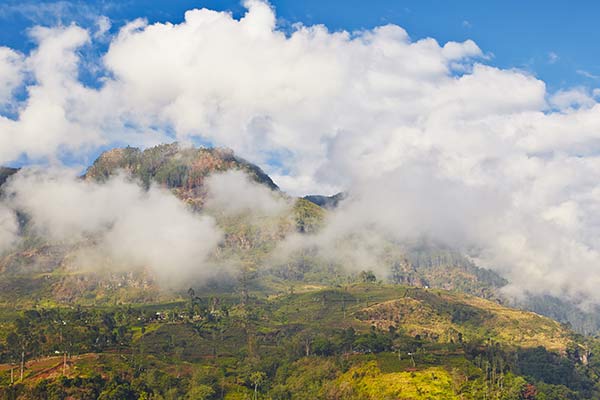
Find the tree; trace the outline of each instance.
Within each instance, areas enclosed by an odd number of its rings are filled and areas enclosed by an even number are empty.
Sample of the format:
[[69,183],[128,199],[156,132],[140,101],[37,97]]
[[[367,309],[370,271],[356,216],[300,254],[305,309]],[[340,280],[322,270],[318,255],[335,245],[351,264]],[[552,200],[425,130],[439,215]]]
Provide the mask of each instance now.
[[323,337],[319,337],[314,340],[313,345],[313,350],[315,354],[322,356],[332,356],[335,352],[335,347],[333,343],[327,338]]
[[257,398],[257,395],[258,387],[264,382],[266,378],[266,374],[264,372],[260,371],[256,371],[250,375],[250,380],[254,387],[254,400],[258,399]]
[[204,384],[200,384],[200,385],[192,387],[185,395],[185,399],[194,400],[206,400],[211,398],[215,393],[214,389],[210,386]]
[[190,312],[189,310],[190,316],[194,317],[193,316],[194,312],[194,300],[196,295],[194,289],[190,287],[187,292],[189,296],[190,300]]
[[369,270],[370,271],[361,271],[359,275],[359,278],[361,282],[367,283],[371,283],[376,282],[377,279],[373,271]]

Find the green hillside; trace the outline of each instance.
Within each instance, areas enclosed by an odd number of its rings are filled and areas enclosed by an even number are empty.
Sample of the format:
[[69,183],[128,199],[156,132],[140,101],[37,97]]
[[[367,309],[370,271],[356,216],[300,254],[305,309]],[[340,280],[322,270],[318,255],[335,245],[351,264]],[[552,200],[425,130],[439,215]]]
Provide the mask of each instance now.
[[[389,398],[422,399],[434,398],[463,399],[523,399],[528,390],[537,392],[537,398],[556,398],[565,393],[576,399],[600,398],[596,386],[596,341],[582,339],[554,321],[538,315],[506,308],[487,300],[451,292],[370,283],[270,297],[255,292],[245,303],[236,295],[201,297],[190,291],[189,298],[173,303],[118,307],[38,308],[6,317],[1,326],[0,381],[4,395],[20,395],[29,398],[51,398],[53,392],[84,398],[208,398],[253,398],[255,384],[258,399],[377,399],[383,393]],[[23,348],[26,362],[22,382],[20,378],[20,353]],[[10,385],[10,369],[16,377],[16,384]]]

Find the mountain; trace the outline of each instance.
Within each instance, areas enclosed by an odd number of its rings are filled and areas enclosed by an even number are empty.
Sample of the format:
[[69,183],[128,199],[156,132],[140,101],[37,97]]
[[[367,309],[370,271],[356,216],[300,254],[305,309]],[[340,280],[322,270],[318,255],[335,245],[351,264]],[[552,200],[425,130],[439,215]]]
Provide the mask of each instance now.
[[[85,303],[102,299],[107,302],[142,302],[156,300],[162,296],[157,283],[147,271],[131,271],[125,274],[93,272],[78,271],[75,254],[85,243],[55,243],[30,233],[18,249],[0,258],[0,284],[7,289],[0,295],[0,302],[11,303],[15,297],[25,304],[46,299],[61,303]],[[218,253],[212,261],[218,264],[232,258],[237,259],[263,278],[269,275],[270,290],[276,293],[289,285],[287,281],[319,284],[353,280],[344,267],[308,253],[297,254],[284,262],[273,263],[269,258],[270,254],[285,237],[295,232],[308,236],[320,230],[329,208],[343,199],[345,195],[340,193],[321,202],[324,208],[315,203],[319,195],[294,200],[289,214],[257,219],[250,215],[241,214],[229,216],[219,212],[213,214],[225,236]],[[211,174],[233,170],[242,171],[254,182],[277,193],[283,198],[287,198],[267,174],[258,167],[236,156],[230,149],[220,149],[183,147],[175,143],[153,147],[145,150],[129,147],[112,149],[101,154],[82,176],[84,180],[101,183],[119,173],[125,173],[147,188],[152,184],[164,187],[196,211],[203,210],[207,192],[205,181]],[[455,254],[449,255],[433,248],[428,253],[422,249],[402,249],[390,242],[386,257],[381,260],[382,268],[390,272],[378,278],[393,282],[423,287],[428,286],[462,291],[486,297],[494,297],[494,291],[503,284],[502,279],[490,271],[481,269]],[[23,279],[27,280],[28,295],[24,297],[15,292],[25,284]],[[18,171],[14,169],[6,169],[1,171],[6,178]]]
[[538,313],[546,316],[568,325],[577,332],[586,335],[597,335],[600,330],[600,308],[597,306],[590,306],[585,310],[568,301],[553,296],[545,295],[529,296],[513,303],[513,306]]
[[[51,242],[30,234],[19,249],[0,257],[0,285],[6,289],[0,293],[0,302],[30,304],[41,301],[47,301],[70,304],[102,301],[110,303],[145,302],[160,299],[166,295],[152,276],[146,271],[139,270],[122,273],[78,272],[73,262],[78,245]],[[294,254],[284,262],[273,263],[268,256],[289,233],[311,234],[319,231],[329,213],[347,196],[344,192],[331,196],[314,195],[294,200],[290,215],[257,220],[249,215],[228,216],[218,213],[214,215],[225,234],[216,263],[234,257],[246,265],[255,277],[269,282],[268,289],[276,294],[291,284],[337,284],[358,279],[356,275],[348,274],[343,265],[334,264],[310,252]],[[235,155],[231,150],[223,149],[183,147],[174,142],[142,150],[130,147],[112,149],[101,154],[87,170],[82,179],[95,182],[104,182],[112,176],[124,172],[147,187],[152,183],[166,188],[195,210],[202,210],[206,196],[205,180],[212,174],[232,170],[242,171],[254,182],[286,197],[268,175],[257,166]],[[399,284],[456,290],[486,298],[499,299],[498,290],[507,282],[492,271],[478,267],[462,255],[439,244],[422,241],[411,245],[389,242],[379,270],[388,270],[379,279]],[[591,332],[590,314],[572,312],[556,314],[557,307],[543,307],[546,303],[539,301],[520,305],[570,324],[579,331]],[[0,172],[0,185],[19,170],[14,168],[2,168]]]
[[201,207],[205,193],[204,180],[212,173],[228,171],[233,169],[245,172],[252,180],[273,190],[279,189],[269,176],[258,167],[237,156],[230,149],[214,148],[200,148],[182,147],[176,143],[161,145],[143,150],[131,147],[113,149],[102,153],[83,176],[84,179],[102,182],[120,171],[124,171],[141,182],[147,187],[153,182],[171,189],[176,196],[188,203]]
[[[144,303],[174,296],[172,290],[164,290],[147,270],[131,270],[126,273],[77,271],[74,255],[83,244],[55,243],[30,233],[16,250],[0,256],[0,303],[29,305],[41,302],[64,304],[117,303]],[[215,264],[228,263],[233,257],[246,266],[253,280],[261,280],[260,290],[279,293],[292,284],[342,284],[358,280],[358,273],[349,273],[344,265],[333,263],[310,251],[295,253],[283,262],[273,262],[269,255],[291,232],[309,235],[319,231],[327,217],[347,195],[339,193],[333,196],[313,195],[294,200],[289,215],[256,219],[251,215],[227,216],[220,212],[213,215],[225,235],[217,256],[212,259]],[[174,142],[142,150],[130,147],[112,149],[101,154],[81,177],[85,180],[100,183],[119,173],[125,173],[146,187],[152,184],[166,188],[196,211],[202,211],[207,195],[205,181],[211,174],[233,170],[242,171],[254,182],[277,193],[283,198],[289,199],[263,170],[225,149],[183,147]],[[379,279],[397,284],[453,290],[503,302],[499,289],[507,282],[494,272],[477,266],[461,254],[442,245],[422,240],[414,243],[386,243],[384,255],[380,258]],[[588,334],[597,332],[600,327],[598,312],[585,312],[570,303],[555,298],[540,297],[527,299],[515,306],[554,318],[563,323],[569,323],[576,331]],[[19,170],[15,168],[0,168],[0,187]],[[239,278],[234,275],[221,279],[229,289]],[[22,223],[26,223],[27,217],[21,216]]]
[[[145,188],[156,185],[173,194],[192,212],[210,216],[224,235],[207,266],[221,272],[206,280],[189,279],[175,287],[164,285],[148,268],[109,269],[100,258],[96,268],[80,269],[77,254],[97,240],[92,234],[73,240],[49,239],[31,228],[32,220],[24,213],[20,214],[22,240],[18,247],[0,256],[0,398],[162,399],[171,398],[208,399],[372,399],[391,398],[424,399],[600,399],[600,341],[574,333],[566,322],[579,318],[587,329],[592,324],[565,303],[545,297],[520,305],[556,317],[559,321],[503,305],[499,289],[507,282],[494,272],[479,267],[458,251],[424,239],[409,244],[384,240],[378,249],[376,270],[348,270],[342,261],[325,256],[314,246],[293,248],[294,240],[316,238],[345,195],[293,198],[282,192],[265,172],[226,149],[192,148],[171,144],[141,150],[129,147],[110,150],[102,154],[80,178],[100,184],[119,174],[125,174]],[[238,170],[285,208],[273,214],[250,209],[229,213],[209,202],[207,183],[212,174]],[[0,168],[0,185],[4,184],[18,169]],[[348,247],[355,245],[352,237],[335,244]],[[284,258],[280,256],[281,246],[292,246]]]
[[5,183],[8,178],[18,172],[19,170],[18,168],[2,167],[0,167],[0,186],[1,186]]

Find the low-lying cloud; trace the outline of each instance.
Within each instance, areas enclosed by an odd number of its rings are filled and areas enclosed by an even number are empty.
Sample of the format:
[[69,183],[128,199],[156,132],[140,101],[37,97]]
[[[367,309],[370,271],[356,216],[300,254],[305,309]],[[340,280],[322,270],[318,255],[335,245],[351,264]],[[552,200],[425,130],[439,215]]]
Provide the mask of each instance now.
[[202,278],[212,275],[207,265],[209,256],[216,248],[222,236],[213,219],[191,211],[169,191],[153,186],[146,190],[124,175],[117,175],[104,183],[88,182],[77,177],[73,171],[27,169],[15,174],[4,188],[8,204],[12,209],[21,211],[30,218],[29,227],[36,236],[55,242],[69,244],[83,243],[76,267],[88,269],[102,270],[111,265],[127,269],[145,267],[164,282],[179,282],[192,277]]
[[478,255],[480,250],[487,247],[497,231],[496,224],[504,217],[509,199],[505,193],[487,185],[475,184],[468,185],[463,182],[439,175],[439,171],[425,164],[386,173],[355,186],[337,208],[329,212],[323,228],[314,235],[292,235],[280,244],[276,254],[277,260],[299,251],[313,250],[326,260],[338,263],[356,272],[372,268],[382,278],[390,275],[391,260],[385,260],[386,254],[394,244],[405,250],[410,244],[424,239],[434,243],[441,243],[469,255]]
[[0,204],[0,254],[12,248],[18,242],[19,238],[18,234],[19,232],[19,228],[16,213],[10,208]]
[[247,173],[239,170],[230,170],[225,172],[213,174],[207,178],[206,185],[208,193],[206,203],[206,207],[230,214],[251,214],[269,216],[276,216],[290,210],[290,201],[285,199],[281,193],[272,190],[266,186],[258,184],[250,179]]

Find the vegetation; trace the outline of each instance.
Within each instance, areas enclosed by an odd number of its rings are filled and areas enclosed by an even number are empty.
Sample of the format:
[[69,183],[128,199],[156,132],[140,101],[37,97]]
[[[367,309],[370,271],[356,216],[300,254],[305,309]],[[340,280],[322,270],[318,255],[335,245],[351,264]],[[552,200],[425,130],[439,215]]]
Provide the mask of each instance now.
[[[320,196],[292,200],[277,192],[291,203],[287,214],[258,216],[248,212],[229,215],[211,210],[225,237],[210,261],[216,265],[234,260],[228,271],[214,280],[181,288],[162,288],[146,270],[91,272],[77,269],[73,255],[83,243],[49,243],[28,230],[27,216],[20,216],[25,239],[18,249],[0,258],[0,398],[13,399],[409,399],[600,399],[600,341],[574,333],[569,326],[539,315],[501,305],[496,290],[506,282],[493,272],[478,267],[465,257],[436,243],[383,243],[378,269],[348,273],[343,266],[322,257],[316,250],[303,248],[281,261],[272,255],[287,235],[311,235],[320,231],[329,211],[315,202],[333,209],[344,195],[327,198]],[[213,172],[234,169],[245,171],[255,181],[277,191],[277,187],[259,168],[222,149],[186,149],[173,144],[148,149],[122,148],[103,153],[83,178],[100,182],[123,169],[146,185],[161,184],[195,209],[202,209],[206,194],[204,179]],[[14,172],[1,169],[0,183]]]
[[253,180],[274,190],[278,189],[277,185],[258,167],[234,155],[231,150],[216,148],[187,148],[181,147],[176,143],[172,143],[149,148],[143,151],[130,147],[114,149],[103,153],[86,172],[84,178],[89,180],[104,181],[120,171],[125,171],[133,177],[138,179],[147,187],[152,183],[162,185],[173,190],[175,194],[183,200],[197,207],[202,205],[205,192],[204,180],[209,174],[234,169],[242,170],[248,174]]
[[104,398],[108,399],[181,398],[347,399],[405,398],[410,399],[445,398],[451,399],[600,398],[595,365],[599,363],[593,350],[600,347],[593,339],[584,340],[550,319],[503,307],[493,302],[462,294],[390,285],[372,282],[265,298],[259,293],[252,293],[244,305],[236,295],[197,296],[194,289],[187,291],[188,299],[173,303],[103,307],[32,308],[5,318],[0,335],[0,385],[3,398]]

